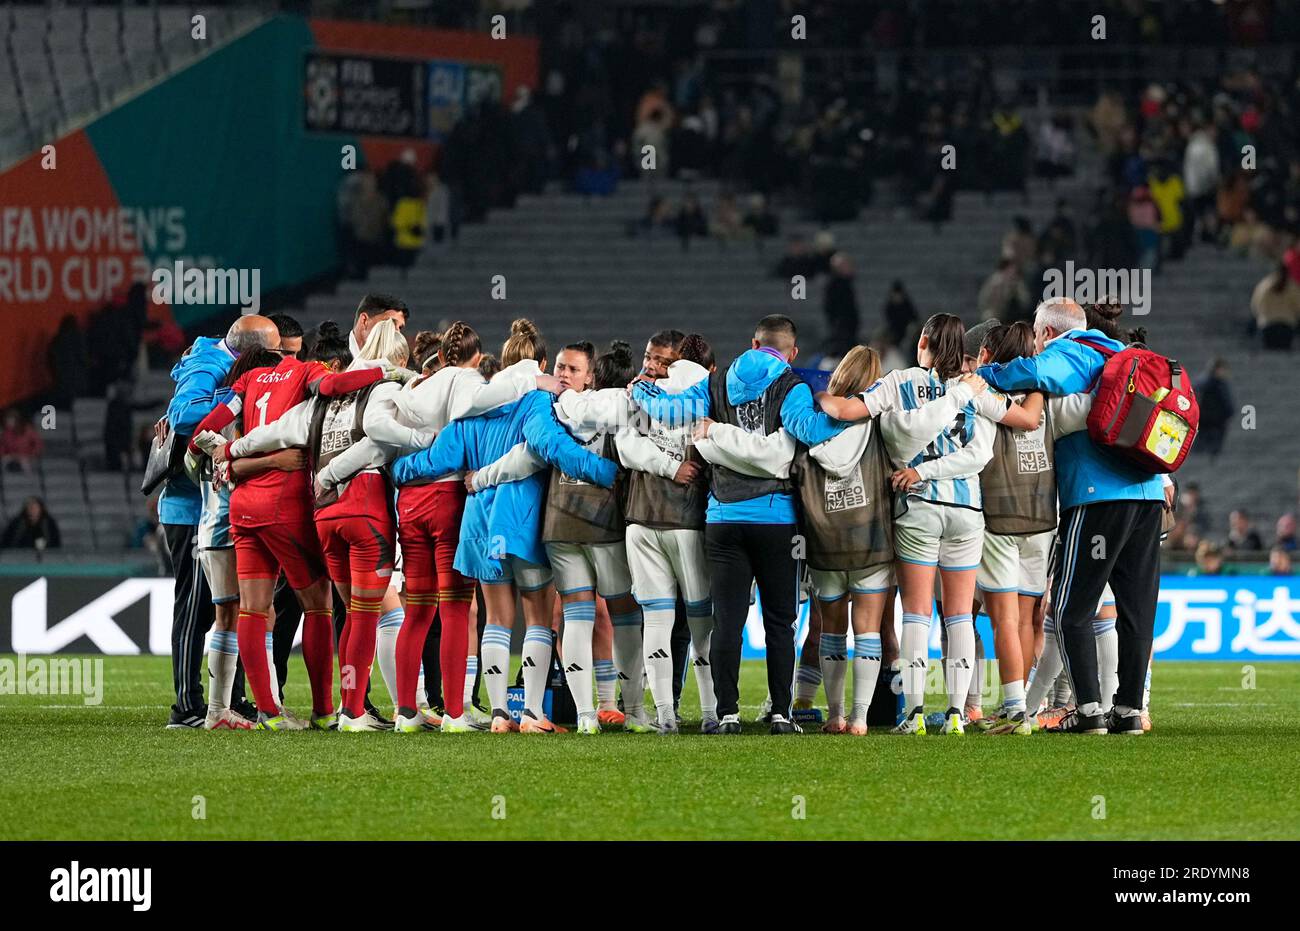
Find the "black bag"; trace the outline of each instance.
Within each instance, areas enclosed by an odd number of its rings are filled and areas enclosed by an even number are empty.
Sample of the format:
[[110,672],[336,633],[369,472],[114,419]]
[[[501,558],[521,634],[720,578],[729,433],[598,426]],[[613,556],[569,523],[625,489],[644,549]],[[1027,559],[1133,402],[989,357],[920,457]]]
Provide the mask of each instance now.
[[151,443],[150,452],[145,468],[140,492],[146,496],[150,495],[165,481],[182,470],[184,458],[190,438],[169,430],[167,436],[160,442],[156,439]]

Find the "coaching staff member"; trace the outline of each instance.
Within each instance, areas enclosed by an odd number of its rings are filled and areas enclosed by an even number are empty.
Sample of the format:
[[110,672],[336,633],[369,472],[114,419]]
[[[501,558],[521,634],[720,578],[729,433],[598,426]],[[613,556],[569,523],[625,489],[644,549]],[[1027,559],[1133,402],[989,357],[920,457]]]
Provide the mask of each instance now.
[[[171,710],[167,728],[203,727],[206,711],[201,674],[205,636],[215,619],[210,593],[198,561],[195,543],[202,501],[198,487],[183,473],[168,477],[158,499],[158,512],[166,543],[168,566],[175,580],[171,650],[176,701]],[[188,436],[215,405],[215,394],[240,353],[256,348],[278,349],[279,336],[275,323],[261,315],[247,315],[234,322],[224,338],[199,337],[172,369],[171,375],[176,387],[165,416],[156,427],[161,436],[170,431]]]
[[[1144,680],[1151,648],[1159,587],[1160,537],[1164,492],[1161,477],[1138,470],[1096,446],[1085,430],[1063,436],[1056,444],[1058,491],[1061,510],[1051,600],[1060,648],[1076,698],[1076,710],[1064,718],[1057,729],[1071,733],[1142,733],[1140,714]],[[978,374],[1001,391],[1040,390],[1055,396],[1091,391],[1106,362],[1101,353],[1078,341],[1081,337],[1121,351],[1122,344],[1086,327],[1085,311],[1071,299],[1058,297],[1039,304],[1033,326],[1037,356],[979,368]],[[1103,716],[1092,617],[1108,579],[1115,596],[1118,613],[1118,687],[1110,717]]]

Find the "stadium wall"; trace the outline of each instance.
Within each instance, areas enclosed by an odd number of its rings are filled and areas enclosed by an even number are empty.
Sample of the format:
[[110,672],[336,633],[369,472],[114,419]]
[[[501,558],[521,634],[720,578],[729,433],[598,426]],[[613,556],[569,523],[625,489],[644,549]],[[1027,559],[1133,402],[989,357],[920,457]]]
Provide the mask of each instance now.
[[[335,195],[343,174],[343,146],[356,146],[358,164],[380,167],[409,146],[427,168],[437,144],[428,131],[434,106],[440,123],[454,118],[458,103],[446,90],[467,74],[498,80],[492,88],[508,100],[518,87],[537,85],[537,43],[532,38],[493,39],[477,34],[278,16],[78,130],[53,141],[53,168],[47,150],[36,152],[0,176],[0,407],[48,389],[51,377],[44,362],[49,341],[66,313],[84,319],[157,267],[183,261],[186,265],[256,271],[261,295],[327,275],[337,266]],[[420,131],[419,136],[381,135],[307,127],[307,64],[332,52],[336,61],[397,62],[438,81],[440,98],[410,92],[403,102]],[[230,307],[204,301],[171,306],[179,324],[189,328]]]
[[[54,653],[169,654],[172,613],[172,580],[165,578],[113,578],[67,575],[52,577],[7,573],[0,577],[0,653],[47,654]],[[1300,659],[1300,577],[1201,577],[1163,576],[1155,630],[1155,656],[1165,659],[1256,662]],[[763,630],[755,604],[745,631],[744,658],[764,657]],[[987,652],[992,656],[993,640],[987,617],[981,616],[978,622]],[[939,622],[932,625],[931,656],[939,656]],[[802,606],[799,622],[799,642],[806,633],[807,605]]]

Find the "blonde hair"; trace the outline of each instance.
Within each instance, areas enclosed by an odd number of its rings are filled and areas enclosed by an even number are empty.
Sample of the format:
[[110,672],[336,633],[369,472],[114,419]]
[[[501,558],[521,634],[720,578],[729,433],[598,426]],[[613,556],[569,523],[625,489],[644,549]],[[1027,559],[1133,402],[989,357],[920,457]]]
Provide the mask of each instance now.
[[547,349],[539,331],[529,319],[519,318],[512,322],[510,336],[504,343],[501,354],[501,364],[507,367],[523,359],[534,359],[541,365],[547,361]]
[[361,349],[359,358],[363,360],[384,360],[395,366],[406,367],[410,357],[410,348],[408,342],[392,319],[386,319],[374,325]]
[[843,358],[832,374],[827,389],[829,394],[842,397],[850,397],[860,393],[880,378],[881,370],[880,358],[876,349],[863,345],[859,345],[852,348]]

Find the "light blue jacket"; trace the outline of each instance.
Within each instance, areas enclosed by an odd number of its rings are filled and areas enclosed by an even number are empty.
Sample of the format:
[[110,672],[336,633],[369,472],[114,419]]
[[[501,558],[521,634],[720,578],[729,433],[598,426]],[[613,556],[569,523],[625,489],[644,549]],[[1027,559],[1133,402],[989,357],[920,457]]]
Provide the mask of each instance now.
[[[554,394],[534,389],[518,401],[481,415],[453,421],[441,431],[431,447],[396,459],[391,466],[392,477],[399,486],[420,478],[435,478],[455,471],[483,468],[503,456],[519,442],[526,442],[533,453],[570,476],[607,488],[613,487],[618,465],[583,448],[554,416]],[[508,555],[545,566],[548,562],[541,534],[549,472],[545,469],[526,478],[485,489],[467,498],[454,567],[464,575],[489,582],[503,576],[500,560]]]
[[[1085,430],[1068,434],[1056,442],[1056,467],[1061,510],[1101,501],[1141,500],[1164,501],[1163,483],[1158,475],[1142,471],[1096,445]],[[1019,358],[1009,363],[984,366],[977,371],[990,385],[1005,392],[1036,389],[1054,395],[1092,392],[1106,361],[1100,352],[1076,341],[1084,337],[1120,352],[1125,345],[1094,330],[1072,330],[1053,340],[1036,356]]]
[[[650,382],[638,382],[633,389],[633,400],[653,418],[666,423],[686,423],[712,414],[708,379],[703,379],[679,394],[667,394]],[[733,406],[758,399],[774,381],[791,367],[778,353],[752,348],[738,357],[726,371],[727,398]],[[811,447],[838,435],[847,425],[831,418],[816,407],[811,389],[802,382],[790,390],[782,404],[780,413],[781,425],[796,440]],[[795,505],[791,495],[775,494],[733,503],[720,503],[710,493],[706,514],[708,523],[788,524],[796,521]]]
[[[197,426],[216,406],[216,393],[232,367],[236,357],[229,349],[224,338],[199,337],[173,368],[170,376],[177,385],[166,412],[170,431],[189,436]],[[199,488],[181,472],[165,482],[158,501],[159,523],[198,525],[202,502]]]

